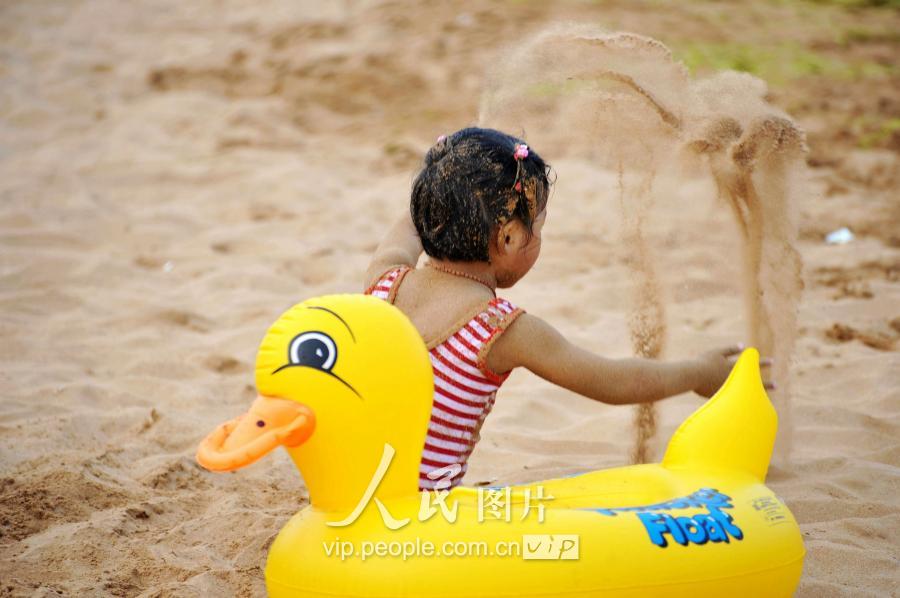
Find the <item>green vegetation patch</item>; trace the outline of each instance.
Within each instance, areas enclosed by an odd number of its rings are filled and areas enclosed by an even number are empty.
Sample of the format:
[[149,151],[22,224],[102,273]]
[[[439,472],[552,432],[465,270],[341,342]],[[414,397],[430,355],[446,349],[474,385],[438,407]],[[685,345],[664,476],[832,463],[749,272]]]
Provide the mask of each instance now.
[[673,44],[675,56],[682,61],[693,73],[728,69],[747,72],[760,77],[774,85],[782,85],[803,77],[823,77],[852,80],[886,77],[896,74],[897,65],[885,65],[869,61],[854,61],[814,52],[796,43],[780,43],[767,46],[739,43],[689,42]]

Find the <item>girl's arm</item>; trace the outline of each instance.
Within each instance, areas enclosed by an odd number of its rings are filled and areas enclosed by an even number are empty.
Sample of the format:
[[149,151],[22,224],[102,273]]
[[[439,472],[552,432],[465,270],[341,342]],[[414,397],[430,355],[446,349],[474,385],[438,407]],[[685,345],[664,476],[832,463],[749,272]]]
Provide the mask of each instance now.
[[554,328],[539,318],[526,313],[518,317],[492,347],[487,357],[487,367],[496,372],[505,372],[522,365],[544,379],[582,395],[605,403],[618,405],[651,402],[692,390],[706,397],[715,393],[727,377],[741,348],[734,346],[705,353],[699,359],[669,362],[637,358],[607,359],[573,345]]
[[393,266],[406,265],[415,267],[419,257],[423,250],[421,242],[408,210],[403,214],[388,231],[376,249],[367,269],[364,285],[366,289],[375,282],[376,278]]

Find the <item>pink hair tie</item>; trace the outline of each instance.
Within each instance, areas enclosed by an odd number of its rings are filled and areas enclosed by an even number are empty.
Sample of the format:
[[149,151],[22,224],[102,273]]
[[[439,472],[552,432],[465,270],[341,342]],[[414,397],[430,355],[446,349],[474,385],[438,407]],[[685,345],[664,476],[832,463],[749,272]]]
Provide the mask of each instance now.
[[446,135],[439,135],[437,138],[436,143],[440,143],[446,140]]
[[516,144],[514,152],[514,156],[516,160],[523,160],[529,156],[529,150],[527,144]]
[[513,187],[517,193],[522,193],[524,188],[522,182],[523,174],[523,160],[529,156],[529,150],[527,144],[516,144],[514,148],[514,158],[517,163],[516,175]]

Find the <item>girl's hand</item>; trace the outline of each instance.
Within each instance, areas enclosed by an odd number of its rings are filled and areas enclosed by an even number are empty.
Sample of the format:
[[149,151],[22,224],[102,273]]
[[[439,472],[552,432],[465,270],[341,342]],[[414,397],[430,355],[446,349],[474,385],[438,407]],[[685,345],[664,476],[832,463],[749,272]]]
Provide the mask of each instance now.
[[[703,353],[697,360],[699,375],[699,382],[694,391],[707,398],[711,397],[723,384],[744,348],[743,343],[730,346],[717,349]],[[766,367],[772,365],[772,359],[765,358],[760,360],[760,367]],[[765,388],[771,390],[775,388],[774,380],[764,384]]]

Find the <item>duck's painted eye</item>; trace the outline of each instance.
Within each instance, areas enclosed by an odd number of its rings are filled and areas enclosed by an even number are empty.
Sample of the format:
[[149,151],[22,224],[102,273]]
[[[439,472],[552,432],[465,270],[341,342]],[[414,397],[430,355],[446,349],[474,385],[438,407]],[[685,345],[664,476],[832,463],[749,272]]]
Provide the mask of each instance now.
[[322,332],[306,332],[298,335],[291,342],[289,349],[289,358],[292,365],[300,365],[328,371],[332,370],[337,357],[337,348],[332,338]]

